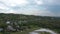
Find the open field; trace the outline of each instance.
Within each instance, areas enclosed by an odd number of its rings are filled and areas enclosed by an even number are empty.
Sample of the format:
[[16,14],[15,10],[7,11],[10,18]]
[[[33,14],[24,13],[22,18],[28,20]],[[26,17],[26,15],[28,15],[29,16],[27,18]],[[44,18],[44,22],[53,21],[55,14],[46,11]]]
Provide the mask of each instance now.
[[[29,32],[31,32],[37,29],[40,29],[38,28],[35,28],[31,29],[25,30],[21,32],[22,31],[14,32],[10,32],[10,34],[29,34]],[[1,32],[0,34],[2,34]]]

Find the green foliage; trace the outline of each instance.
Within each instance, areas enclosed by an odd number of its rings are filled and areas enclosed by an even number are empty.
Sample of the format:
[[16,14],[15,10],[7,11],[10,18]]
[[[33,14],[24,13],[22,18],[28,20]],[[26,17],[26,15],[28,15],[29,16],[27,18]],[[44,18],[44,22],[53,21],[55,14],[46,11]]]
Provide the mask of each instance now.
[[[34,26],[39,27],[45,28],[56,29],[60,29],[60,17],[54,17],[44,16],[40,16],[28,15],[16,14],[0,14],[0,27],[6,27],[6,23],[5,25],[6,21],[17,22],[19,26],[20,24],[21,28],[23,26],[32,27],[36,27]],[[21,22],[19,21],[23,21],[23,22]],[[28,21],[26,22],[24,22],[24,21]]]

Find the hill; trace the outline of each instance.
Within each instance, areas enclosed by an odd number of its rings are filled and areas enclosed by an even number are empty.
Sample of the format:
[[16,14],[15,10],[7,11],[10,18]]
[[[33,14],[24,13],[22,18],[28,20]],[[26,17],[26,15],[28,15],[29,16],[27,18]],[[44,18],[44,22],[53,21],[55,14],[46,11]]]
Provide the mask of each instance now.
[[1,27],[3,26],[1,25],[2,23],[6,23],[7,21],[19,23],[17,24],[22,27],[23,26],[27,26],[33,28],[31,27],[36,27],[47,28],[57,30],[59,33],[60,31],[60,17],[56,17],[44,16],[39,16],[29,15],[17,14],[8,14],[0,13],[0,28]]

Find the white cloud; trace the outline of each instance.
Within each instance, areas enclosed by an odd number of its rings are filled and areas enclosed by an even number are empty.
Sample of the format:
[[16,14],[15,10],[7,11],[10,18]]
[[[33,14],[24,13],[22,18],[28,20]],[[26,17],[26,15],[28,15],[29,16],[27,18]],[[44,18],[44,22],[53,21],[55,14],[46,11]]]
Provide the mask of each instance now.
[[[13,7],[17,5],[19,5],[23,6],[29,3],[28,2],[27,0],[0,0],[0,13],[16,13],[15,10],[14,10],[10,7]],[[2,3],[1,4],[1,2],[2,2]]]
[[28,4],[28,1],[26,0],[0,0],[1,1],[3,2],[7,5],[11,6],[22,5]]
[[6,9],[6,5],[5,7],[4,4],[0,3],[0,9]]
[[23,10],[15,11],[14,13],[18,14],[22,14],[31,15],[35,15],[46,16],[57,16],[55,14],[50,11],[45,10],[41,10],[34,9],[30,10]]
[[0,13],[4,13],[8,10],[10,9],[2,3],[0,3]]
[[17,13],[15,11],[10,9],[11,10],[1,9],[0,8],[0,13]]
[[43,3],[43,1],[41,0],[35,0],[36,4],[38,5],[42,5]]
[[[51,12],[51,11],[47,9],[47,7],[44,8],[48,11],[44,11],[43,7],[39,6],[42,5],[47,5],[45,6],[50,5],[48,6],[56,4],[60,5],[60,0],[32,0],[34,1],[31,0],[32,2],[32,4],[30,4],[31,2],[26,0],[0,0],[0,1],[4,3],[5,4],[1,4],[0,2],[0,13],[17,13],[22,14],[35,15],[48,16],[55,16],[57,15]],[[15,7],[18,6],[20,8],[16,8],[16,11],[15,8],[11,8],[14,7]],[[35,4],[34,5],[34,3],[35,3]],[[30,7],[29,8],[29,6],[30,6]],[[41,7],[41,8],[40,9],[40,7]],[[41,11],[41,9],[42,9],[42,10]],[[59,16],[59,15],[58,14],[58,16]]]
[[9,11],[4,12],[6,13],[14,13],[16,11],[11,10]]

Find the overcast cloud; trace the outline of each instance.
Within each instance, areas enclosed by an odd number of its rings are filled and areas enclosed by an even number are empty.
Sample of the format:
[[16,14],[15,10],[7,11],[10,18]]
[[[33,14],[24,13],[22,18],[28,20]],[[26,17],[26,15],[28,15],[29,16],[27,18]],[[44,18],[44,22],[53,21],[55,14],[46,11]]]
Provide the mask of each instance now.
[[47,16],[60,16],[59,13],[60,15],[60,0],[0,0],[0,13],[16,13],[21,14],[34,15]]

